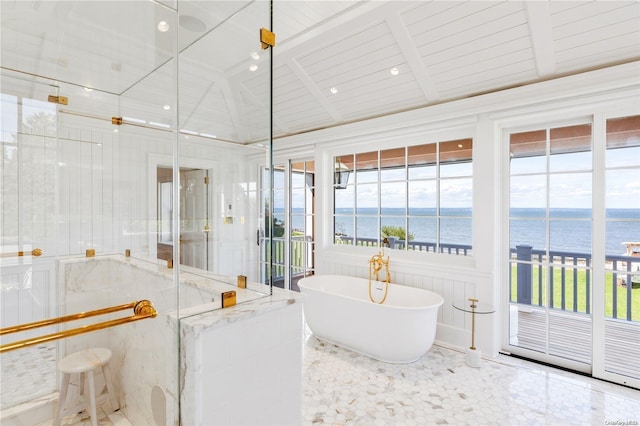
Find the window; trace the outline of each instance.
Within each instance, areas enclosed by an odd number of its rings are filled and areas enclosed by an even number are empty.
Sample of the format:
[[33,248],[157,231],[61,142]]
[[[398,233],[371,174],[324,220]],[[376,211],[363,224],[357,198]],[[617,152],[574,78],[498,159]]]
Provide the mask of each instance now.
[[605,197],[606,211],[605,235],[607,270],[605,296],[605,314],[607,318],[625,319],[631,321],[640,321],[640,115],[606,120],[606,157],[605,171],[606,193]]
[[511,301],[523,304],[530,304],[560,309],[570,309],[577,312],[590,312],[590,290],[577,285],[589,276],[592,240],[591,226],[592,218],[592,149],[591,124],[580,124],[571,126],[539,129],[510,135],[510,245],[512,272]]
[[335,157],[334,202],[334,243],[361,246],[378,246],[383,244],[394,249],[467,255],[472,253],[472,149],[473,143],[471,138],[398,148],[357,153]]

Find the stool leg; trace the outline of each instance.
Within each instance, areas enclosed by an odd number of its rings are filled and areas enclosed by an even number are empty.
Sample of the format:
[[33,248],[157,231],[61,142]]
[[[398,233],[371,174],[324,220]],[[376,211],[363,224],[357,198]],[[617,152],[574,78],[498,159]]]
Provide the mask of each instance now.
[[110,369],[108,363],[103,366],[103,374],[113,409],[115,411],[119,410],[119,403],[115,393],[111,377]]
[[55,420],[54,421],[53,426],[60,426],[61,422],[62,414],[67,395],[69,385],[70,381],[70,374],[63,373],[61,388],[59,393],[59,397],[58,406],[56,412]]
[[95,391],[95,387],[94,374],[93,370],[88,372],[88,381],[90,400],[89,405],[89,409],[91,418],[91,422],[92,426],[97,426],[96,400]]
[[85,393],[85,388],[86,374],[85,372],[81,372],[79,376],[79,393],[80,397],[84,397],[86,400]]

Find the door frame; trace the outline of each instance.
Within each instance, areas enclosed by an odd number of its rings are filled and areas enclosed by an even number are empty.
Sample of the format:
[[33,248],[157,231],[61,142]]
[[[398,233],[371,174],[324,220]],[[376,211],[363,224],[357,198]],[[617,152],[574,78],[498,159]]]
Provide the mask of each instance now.
[[[157,168],[162,167],[173,168],[173,157],[169,155],[157,154],[150,154],[148,164],[148,210],[149,226],[158,222],[157,201],[158,201],[157,192]],[[211,181],[213,180],[215,170],[218,165],[217,161],[198,158],[180,157],[180,167],[207,170],[210,182],[207,188],[210,203],[216,202],[213,197]],[[148,232],[148,246],[149,256],[155,259],[157,256],[157,245],[158,235],[157,228],[155,232]],[[208,252],[210,258],[212,251],[213,237],[208,239]],[[211,259],[208,260],[209,267],[212,267]],[[210,213],[216,210],[209,208]]]
[[[605,324],[607,320],[605,313],[605,283],[606,246],[604,238],[606,227],[606,185],[605,181],[606,129],[606,120],[610,118],[636,115],[640,114],[637,108],[629,105],[621,105],[615,108],[607,104],[592,104],[576,110],[565,109],[554,111],[548,111],[531,118],[522,113],[497,121],[495,129],[497,140],[496,155],[498,167],[497,182],[500,189],[498,253],[499,259],[496,263],[501,285],[498,291],[500,298],[502,331],[501,346],[504,351],[560,367],[583,372],[597,378],[633,387],[640,388],[640,379],[606,371],[605,366]],[[592,278],[591,295],[591,362],[585,370],[585,364],[555,356],[512,345],[510,341],[510,291],[508,283],[511,274],[509,256],[510,179],[509,154],[509,134],[528,127],[550,127],[575,124],[573,123],[587,117],[592,126],[592,192],[591,196],[592,220],[591,274]]]

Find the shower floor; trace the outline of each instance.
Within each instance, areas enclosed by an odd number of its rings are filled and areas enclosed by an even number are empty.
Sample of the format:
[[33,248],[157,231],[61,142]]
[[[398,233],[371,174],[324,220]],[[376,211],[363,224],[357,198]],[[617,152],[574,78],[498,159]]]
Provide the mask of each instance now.
[[[99,407],[98,410],[98,426],[132,426],[128,419],[122,414],[118,412],[113,413],[107,416]],[[69,417],[64,419],[61,426],[91,426],[91,420],[87,417],[82,417]],[[37,426],[51,426],[54,422],[51,420],[40,424]]]
[[0,374],[2,378],[0,386],[0,411],[50,394],[57,391],[56,384],[56,343],[49,343],[3,353],[0,358]]

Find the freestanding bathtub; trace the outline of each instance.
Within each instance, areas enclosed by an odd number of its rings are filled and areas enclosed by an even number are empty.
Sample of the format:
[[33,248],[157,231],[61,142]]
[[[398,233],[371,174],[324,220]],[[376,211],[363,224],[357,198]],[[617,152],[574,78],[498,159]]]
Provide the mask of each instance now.
[[[382,304],[371,302],[368,293],[368,279],[334,275],[318,275],[302,279],[297,283],[303,295],[303,310],[306,321],[313,334],[320,339],[388,363],[410,363],[416,361],[430,349],[435,338],[438,311],[444,300],[441,296],[431,291],[393,284],[390,285],[386,301]],[[382,300],[384,293],[384,283],[373,281],[372,286],[372,297],[377,301]]]

